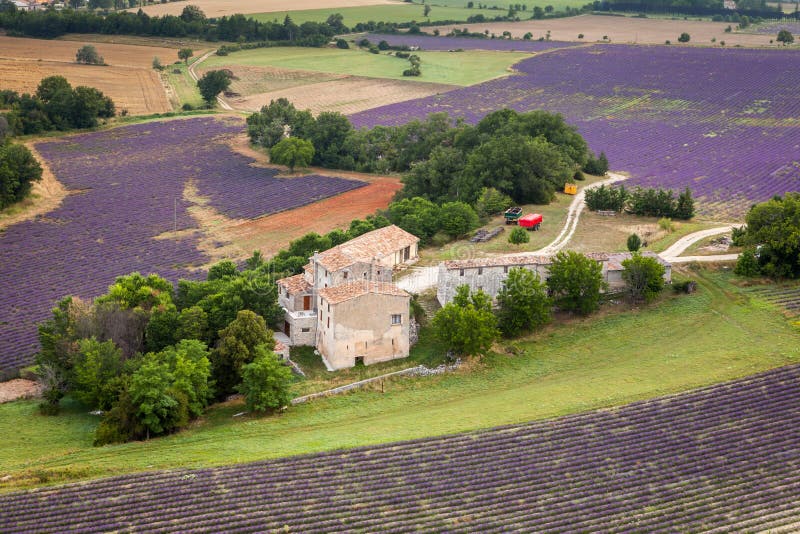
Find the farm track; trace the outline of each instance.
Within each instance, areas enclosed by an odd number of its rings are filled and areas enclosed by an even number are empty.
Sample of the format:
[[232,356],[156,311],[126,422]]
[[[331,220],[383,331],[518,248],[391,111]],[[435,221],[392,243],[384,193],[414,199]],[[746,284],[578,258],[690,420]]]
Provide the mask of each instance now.
[[142,473],[0,496],[0,520],[5,532],[85,532],[118,531],[158,532],[269,531],[284,529],[295,532],[511,532],[736,532],[766,530],[788,531],[800,521],[800,410],[800,366],[795,365],[686,393],[634,403],[627,406],[490,430],[219,468]]

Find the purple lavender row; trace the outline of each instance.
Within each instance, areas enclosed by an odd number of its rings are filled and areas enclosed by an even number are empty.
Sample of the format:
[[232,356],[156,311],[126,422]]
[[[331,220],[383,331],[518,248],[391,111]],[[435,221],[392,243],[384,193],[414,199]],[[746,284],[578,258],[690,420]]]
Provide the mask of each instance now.
[[[225,121],[209,118],[147,123],[78,135],[37,144],[37,148],[55,175],[70,192],[58,208],[31,221],[13,225],[0,235],[0,373],[29,365],[38,346],[35,323],[45,320],[56,301],[69,293],[87,299],[103,293],[116,277],[133,271],[154,272],[174,282],[181,278],[195,278],[203,275],[192,270],[209,259],[197,250],[199,232],[183,197],[186,186],[195,185],[200,195],[210,198],[210,205],[231,217],[251,218],[297,207],[365,185],[361,182],[314,175],[290,179],[277,178],[275,170],[252,166],[247,158],[233,152],[226,144],[229,138],[244,131],[242,121]],[[153,239],[174,230],[190,230],[179,238]]]
[[438,51],[455,50],[459,49],[467,50],[508,51],[529,52],[533,53],[558,48],[577,46],[578,43],[552,41],[497,39],[489,39],[458,37],[441,37],[418,35],[401,34],[370,34],[366,37],[375,44],[383,40],[392,46],[402,46],[417,47],[423,50]]
[[701,212],[740,217],[751,204],[786,192],[800,190],[800,95],[793,89],[800,84],[800,64],[797,51],[595,45],[591,47],[562,49],[519,62],[515,67],[519,74],[434,96],[376,108],[350,116],[355,126],[398,125],[440,110],[474,123],[490,112],[507,106],[520,111],[540,109],[561,113],[576,126],[596,153],[605,151],[613,169],[630,173],[629,185],[656,186],[678,189],[690,186],[701,202]]
[[647,532],[698,531],[713,527],[725,532],[757,530],[760,517],[774,529],[800,520],[795,500],[800,484],[800,415],[796,409],[800,396],[800,365],[766,372],[758,376],[681,395],[634,403],[625,407],[489,431],[214,469],[131,475],[94,482],[0,496],[0,522],[11,532],[91,532],[107,530],[165,531],[260,531],[284,528],[306,532],[369,531],[512,531],[570,532],[574,531]]

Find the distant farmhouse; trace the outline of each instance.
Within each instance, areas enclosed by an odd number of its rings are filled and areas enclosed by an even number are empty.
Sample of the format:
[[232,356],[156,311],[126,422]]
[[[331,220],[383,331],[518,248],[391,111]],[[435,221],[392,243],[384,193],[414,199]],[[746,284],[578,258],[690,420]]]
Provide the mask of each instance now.
[[315,345],[329,369],[340,369],[354,366],[358,361],[369,364],[408,356],[410,347],[409,336],[409,305],[410,295],[392,284],[393,269],[400,265],[414,263],[418,258],[419,238],[393,225],[375,230],[323,252],[314,254],[301,274],[278,280],[279,292],[279,303],[284,310],[284,331],[292,345]]
[[[439,269],[437,299],[442,306],[452,301],[459,285],[467,285],[471,291],[482,290],[494,299],[498,295],[507,277],[509,269],[515,267],[523,267],[536,272],[544,282],[548,276],[548,268],[551,263],[551,256],[521,255],[506,255],[493,257],[446,261],[440,264]],[[622,290],[625,285],[622,275],[622,262],[631,257],[631,253],[588,253],[588,257],[602,264],[603,277],[612,292]],[[671,279],[671,265],[653,252],[642,252],[643,256],[656,258],[665,268],[664,280],[669,283]]]

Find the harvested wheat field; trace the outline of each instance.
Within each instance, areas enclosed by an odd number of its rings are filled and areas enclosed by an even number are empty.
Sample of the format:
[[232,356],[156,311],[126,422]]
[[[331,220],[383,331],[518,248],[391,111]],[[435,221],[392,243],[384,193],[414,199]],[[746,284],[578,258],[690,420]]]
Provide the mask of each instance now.
[[8,37],[0,36],[0,59],[22,59],[52,61],[74,63],[77,50],[85,44],[92,44],[108,65],[118,67],[134,67],[148,69],[152,69],[152,61],[154,56],[159,57],[165,65],[177,59],[177,51],[172,48],[109,43],[57,40],[46,40]]
[[[614,43],[664,44],[667,39],[677,46],[687,46],[676,41],[682,32],[689,33],[691,39],[689,45],[712,45],[712,38],[716,39],[715,46],[719,46],[719,41],[725,41],[726,46],[740,45],[745,46],[781,46],[769,43],[776,35],[762,35],[742,33],[725,33],[724,29],[730,24],[722,22],[651,19],[609,16],[583,15],[576,17],[526,21],[467,24],[459,24],[458,28],[467,28],[474,33],[487,31],[499,35],[508,30],[514,38],[522,38],[525,33],[531,32],[534,40],[545,36],[549,30],[551,41],[570,41],[591,43],[603,40],[604,35]],[[453,30],[451,25],[437,28],[444,34]],[[578,34],[583,34],[583,38],[579,39]],[[427,30],[432,32],[433,28]]]
[[233,66],[229,68],[234,74],[235,78],[229,90],[238,95],[227,99],[228,103],[237,110],[256,111],[273,100],[285,97],[299,109],[309,109],[315,114],[324,111],[335,111],[346,115],[386,105],[448,92],[458,86],[331,74],[266,67],[243,67]]
[[[249,0],[194,0],[190,3],[197,6],[209,17],[219,17],[224,15],[272,12],[279,12],[344,7],[353,7],[399,3],[391,0]],[[148,15],[179,15],[187,4],[183,2],[172,2],[170,3],[153,4],[142,8]],[[139,8],[134,8],[130,10],[135,12]]]
[[0,70],[3,74],[3,88],[23,92],[34,92],[40,80],[48,76],[57,75],[63,76],[74,86],[93,86],[114,100],[118,112],[125,110],[134,115],[166,112],[172,109],[156,71],[129,67],[103,66],[93,66],[47,61],[14,60],[0,59]]

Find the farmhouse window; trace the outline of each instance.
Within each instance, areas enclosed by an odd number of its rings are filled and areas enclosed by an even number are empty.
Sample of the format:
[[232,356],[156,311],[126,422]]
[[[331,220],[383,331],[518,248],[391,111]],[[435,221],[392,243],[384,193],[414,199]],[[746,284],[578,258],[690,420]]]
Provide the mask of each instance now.
[[310,332],[310,328],[306,327],[307,328],[301,328],[301,332],[308,333],[306,332]]
[[327,328],[330,328],[330,317],[328,317],[327,320]]
[[506,266],[508,265],[504,266],[504,273],[507,274],[508,272],[508,266]]
[[393,325],[397,325],[402,324],[402,315],[400,314],[392,314],[391,317],[391,324]]
[[327,311],[330,312],[330,305],[328,302],[327,307]]
[[464,276],[464,269],[460,269],[459,277],[460,276]]
[[344,271],[343,273],[343,277],[344,279],[348,279],[349,272],[348,271]]
[[478,269],[478,275],[482,275],[483,273],[483,269],[484,268],[480,267]]
[[403,257],[403,261],[405,261],[409,260],[410,256],[410,246],[408,246],[403,249],[403,254],[402,252]]

